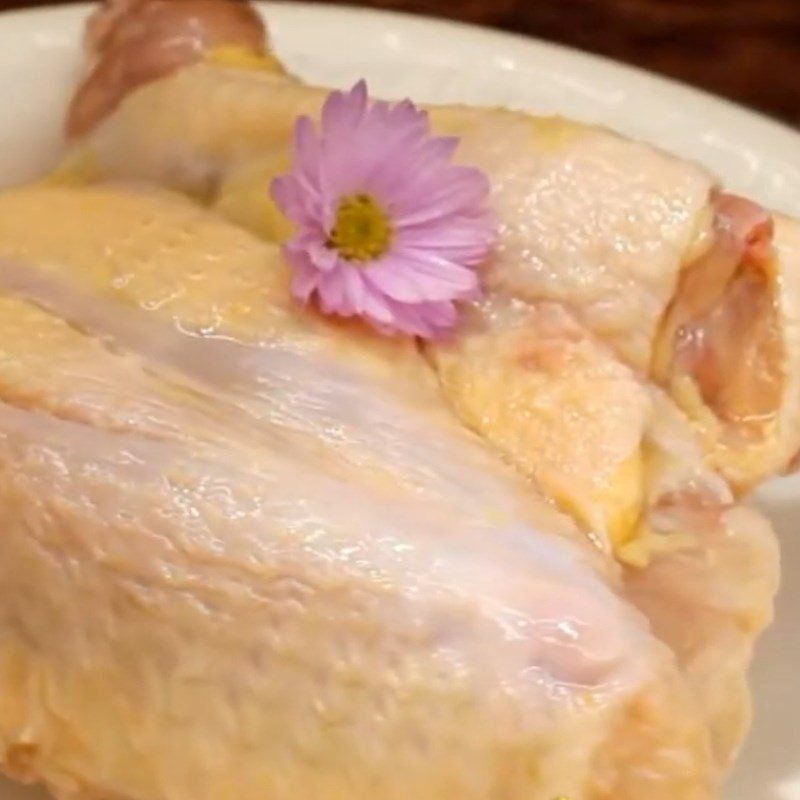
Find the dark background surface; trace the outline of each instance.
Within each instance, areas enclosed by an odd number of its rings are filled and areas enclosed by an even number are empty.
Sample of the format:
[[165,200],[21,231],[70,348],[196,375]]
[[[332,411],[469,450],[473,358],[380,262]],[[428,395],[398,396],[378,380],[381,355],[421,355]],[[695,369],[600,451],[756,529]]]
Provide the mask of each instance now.
[[[800,0],[370,0],[354,4],[446,17],[527,34],[589,50],[672,76],[751,106],[796,125],[800,125]],[[45,4],[48,0],[0,0],[0,9]]]

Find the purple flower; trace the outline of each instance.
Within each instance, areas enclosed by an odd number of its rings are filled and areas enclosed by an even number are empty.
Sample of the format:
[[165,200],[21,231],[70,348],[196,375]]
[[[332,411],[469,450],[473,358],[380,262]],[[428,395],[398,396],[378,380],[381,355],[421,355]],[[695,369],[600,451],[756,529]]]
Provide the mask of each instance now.
[[449,163],[459,140],[431,136],[427,115],[407,100],[396,104],[369,101],[364,80],[348,92],[331,92],[323,107],[319,135],[308,117],[299,118],[294,129],[294,163],[291,173],[272,180],[271,195],[282,211],[295,225],[295,233],[283,249],[293,270],[292,293],[304,303],[315,297],[323,313],[361,317],[383,333],[401,333],[432,338],[454,325],[458,316],[454,301],[476,298],[480,293],[476,267],[488,256],[495,230],[486,208],[489,182],[479,170]]

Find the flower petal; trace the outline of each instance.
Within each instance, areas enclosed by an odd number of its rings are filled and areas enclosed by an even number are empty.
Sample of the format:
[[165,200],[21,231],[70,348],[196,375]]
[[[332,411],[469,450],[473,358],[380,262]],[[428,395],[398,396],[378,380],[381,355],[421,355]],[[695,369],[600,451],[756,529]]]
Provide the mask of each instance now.
[[421,317],[419,304],[392,303],[392,313],[393,317],[391,326],[391,330],[396,333],[403,333],[414,336],[419,336],[428,337],[432,332]]
[[[294,128],[294,164],[291,172],[272,181],[270,195],[298,230],[283,250],[293,270],[292,294],[304,303],[315,295],[323,312],[349,316],[358,314],[383,333],[397,332],[426,337],[435,336],[455,324],[457,313],[453,301],[478,297],[480,289],[475,267],[487,257],[496,227],[485,207],[490,187],[480,170],[451,164],[459,140],[431,136],[428,115],[410,101],[369,103],[366,84],[362,80],[348,92],[331,92],[322,109],[319,136],[308,116],[299,118]],[[328,243],[340,202],[351,194],[364,192],[385,212],[393,232],[388,252],[370,264],[357,264],[347,261]]]
[[414,225],[395,223],[395,240],[403,245],[425,248],[480,247],[485,248],[491,244],[496,226],[492,217],[488,214],[473,216],[455,214],[441,220],[432,220]]
[[380,101],[374,105],[378,116],[383,116],[383,122],[389,127],[395,129],[410,129],[421,135],[429,133],[429,116],[427,111],[419,108],[409,99],[405,99],[393,104]]
[[418,256],[430,253],[455,263],[473,267],[485,261],[491,249],[494,239],[494,226],[489,218],[481,219],[457,219],[434,222],[419,226],[400,228],[395,232],[395,243],[397,250]]
[[479,278],[474,269],[430,253],[423,252],[415,253],[404,251],[396,258],[403,266],[395,266],[395,270],[412,276],[419,290],[417,301],[441,301],[473,297],[479,286]]
[[334,270],[337,266],[339,262],[339,257],[336,251],[328,247],[322,242],[316,239],[306,245],[309,257],[315,267],[324,272],[328,272]]
[[[326,187],[338,196],[361,192],[366,192],[382,198],[385,186],[392,187],[398,179],[401,183],[408,179],[407,162],[400,156],[412,143],[417,134],[409,132],[385,130],[371,122],[365,122],[354,134],[349,145],[347,158],[327,158],[324,165]],[[378,185],[378,178],[385,175],[390,176],[382,185]]]
[[403,207],[397,208],[397,222],[399,226],[422,224],[454,214],[463,214],[471,210],[481,209],[488,196],[490,188],[488,181],[479,170],[470,167],[450,166],[441,175],[437,185],[432,187],[422,203],[419,197],[415,205],[412,198],[406,198]]
[[364,177],[366,189],[371,193],[381,197],[390,211],[405,209],[409,202],[415,205],[425,201],[428,194],[438,184],[436,177],[442,169],[447,167],[447,160],[455,149],[456,139],[427,139],[420,136],[416,140],[401,142],[386,141],[386,153]]
[[426,260],[420,257],[409,257],[404,253],[389,256],[364,269],[365,279],[377,290],[381,291],[394,300],[407,303],[415,303],[456,299],[473,293],[478,285],[478,278],[473,270],[444,260],[439,263]]
[[317,286],[319,305],[323,312],[330,314],[347,315],[344,303],[345,297],[345,282],[343,278],[343,269],[337,268],[320,274]]
[[345,292],[348,306],[352,314],[360,314],[363,312],[365,295],[367,290],[365,286],[363,275],[363,270],[356,268],[347,268],[344,273]]
[[313,269],[299,265],[294,265],[291,287],[291,292],[294,297],[304,304],[308,302],[313,292],[316,290],[320,273]]
[[392,299],[406,303],[418,303],[427,299],[424,289],[411,270],[407,270],[402,264],[388,263],[381,263],[365,269],[365,279],[375,290],[380,292]]
[[320,222],[319,205],[316,194],[304,190],[295,176],[291,174],[274,178],[270,185],[270,195],[285,216],[297,225],[305,228],[317,226]]
[[426,303],[422,310],[423,315],[427,325],[437,334],[442,332],[454,326],[457,321],[458,316],[456,306],[451,302],[444,301],[435,303]]
[[457,312],[453,304],[449,302],[414,304],[404,304],[394,302],[392,306],[393,318],[392,327],[393,331],[430,339],[435,338],[454,325],[457,319]]
[[374,289],[366,280],[364,284],[365,289],[363,300],[363,313],[365,317],[379,324],[388,326],[392,324],[394,318],[391,305],[383,293]]
[[366,82],[361,79],[349,92],[335,91],[331,93],[322,108],[321,121],[321,127],[323,142],[327,149],[347,146],[349,139],[361,123],[367,110],[368,96]]

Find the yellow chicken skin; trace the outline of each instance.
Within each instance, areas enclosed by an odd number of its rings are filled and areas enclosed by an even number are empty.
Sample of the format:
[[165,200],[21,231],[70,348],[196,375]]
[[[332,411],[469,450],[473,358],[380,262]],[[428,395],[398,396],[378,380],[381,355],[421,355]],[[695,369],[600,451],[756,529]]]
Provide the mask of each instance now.
[[530,476],[571,515],[601,549],[612,550],[624,564],[631,598],[646,613],[658,635],[676,652],[711,732],[715,755],[721,763],[731,763],[749,723],[747,672],[755,637],[771,620],[771,600],[777,588],[779,554],[768,524],[755,511],[735,505],[730,489],[705,463],[702,450],[682,413],[659,391],[645,385],[560,307],[552,304],[527,305],[517,301],[504,304],[489,302],[471,311],[463,328],[451,343],[426,347],[438,370],[443,391],[461,420],[499,450],[520,471]]
[[472,308],[455,337],[447,343],[426,345],[426,351],[436,367],[444,394],[463,423],[493,444],[522,473],[530,476],[565,509],[570,512],[603,549],[620,551],[626,542],[637,535],[645,498],[645,480],[642,444],[652,420],[652,406],[647,389],[632,372],[576,322],[562,306],[551,304],[530,305],[517,301],[488,301]]
[[[25,780],[44,780],[59,798],[124,797],[140,800],[258,799],[377,800],[502,797],[543,800],[564,794],[576,800],[707,800],[714,795],[728,756],[717,751],[715,723],[665,631],[661,642],[627,598],[625,576],[544,499],[461,426],[441,398],[436,378],[416,348],[382,339],[359,326],[332,325],[291,302],[280,252],[190,202],[159,191],[38,186],[0,195],[0,286],[3,324],[16,333],[0,338],[0,512],[0,748],[6,772]],[[652,490],[660,498],[686,479],[665,469]],[[643,600],[657,616],[659,586],[640,573]],[[764,555],[764,585],[771,585],[770,534],[756,528]],[[770,600],[760,588],[747,599],[767,617]],[[725,495],[709,476],[709,502]],[[734,696],[725,712],[739,716],[742,698]]]
[[[724,231],[731,222],[741,243],[751,235],[747,205],[726,204],[713,177],[701,168],[603,130],[556,118],[539,118],[498,109],[431,107],[429,113],[434,132],[461,137],[458,160],[482,168],[492,181],[492,209],[501,226],[498,249],[484,276],[490,293],[533,302],[554,301],[565,305],[591,332],[606,342],[644,377],[658,379],[701,431],[710,462],[742,492],[790,466],[800,449],[800,343],[793,334],[800,297],[794,241],[800,234],[794,221],[778,220],[774,238],[751,267],[747,267],[743,246],[731,249]],[[292,126],[299,114],[317,116],[327,91],[303,85],[279,71],[273,55],[265,51],[260,61],[248,51],[229,46],[206,51],[205,60],[174,70],[167,76],[129,92],[115,90],[116,111],[72,144],[66,171],[84,179],[131,178],[158,182],[213,203],[227,216],[272,240],[281,241],[290,231],[265,192],[270,179],[287,167]],[[706,300],[697,318],[692,285],[683,275],[701,272]],[[727,365],[716,354],[734,352],[746,341],[751,355]],[[743,271],[756,279],[736,279]]]
[[[103,650],[91,617],[73,635],[110,674],[58,673],[78,657],[45,637],[55,618],[14,608],[7,659],[0,655],[0,680],[13,687],[0,727],[9,773],[50,783],[59,795],[123,795],[138,800],[312,796],[318,798],[494,797],[585,800],[712,798],[748,723],[746,672],[756,635],[770,619],[778,556],[768,523],[736,502],[723,474],[740,492],[789,464],[800,445],[793,317],[800,287],[785,276],[800,256],[795,225],[719,192],[705,171],[599,129],[492,109],[431,108],[434,130],[462,137],[458,158],[488,172],[501,233],[497,252],[482,272],[487,298],[468,309],[452,338],[421,349],[299,310],[289,298],[287,270],[276,251],[190,203],[155,190],[57,188],[52,185],[131,178],[179,188],[267,241],[281,243],[292,232],[265,189],[288,166],[290,130],[298,113],[317,114],[325,93],[281,75],[275,57],[238,44],[238,21],[222,38],[192,49],[194,66],[174,63],[154,83],[116,92],[107,121],[85,126],[63,168],[49,183],[0,197],[0,283],[10,323],[42,346],[7,348],[0,372],[6,440],[21,468],[6,505],[26,512],[9,549],[8,593],[23,596],[20,563],[37,563],[31,549],[68,554],[86,545],[76,530],[101,527],[117,574],[137,573],[133,602],[111,585],[107,566],[77,555],[72,564],[91,579],[80,597],[51,565],[33,572],[80,609],[107,595],[113,608],[103,623],[120,634]],[[185,727],[175,726],[161,698],[186,698],[185,673],[213,676],[195,689],[211,711],[198,717],[180,700]],[[524,659],[497,632],[507,613],[526,621]],[[116,702],[146,673],[147,703]],[[93,91],[104,84],[103,62],[115,46],[94,50]],[[177,585],[203,613],[191,616],[171,593]],[[552,571],[567,552],[577,565],[573,578]],[[163,26],[138,28],[152,54]],[[44,643],[45,661],[31,659],[29,629]],[[180,0],[212,19],[220,3]],[[42,517],[32,487],[53,486]],[[578,639],[553,637],[545,617],[563,634],[578,620]],[[223,618],[249,621],[219,639]],[[109,437],[122,444],[124,458],[108,460]],[[238,594],[227,583],[230,574],[249,576]],[[118,661],[135,643],[143,646],[131,665]],[[568,524],[543,497],[551,498],[578,523]],[[166,610],[152,632],[153,597]],[[134,15],[152,0],[118,4]],[[42,435],[51,442],[49,462],[40,459]],[[25,544],[32,525],[46,546]],[[292,588],[265,589],[276,574]],[[177,667],[162,674],[149,658]],[[276,666],[264,677],[252,665]]]

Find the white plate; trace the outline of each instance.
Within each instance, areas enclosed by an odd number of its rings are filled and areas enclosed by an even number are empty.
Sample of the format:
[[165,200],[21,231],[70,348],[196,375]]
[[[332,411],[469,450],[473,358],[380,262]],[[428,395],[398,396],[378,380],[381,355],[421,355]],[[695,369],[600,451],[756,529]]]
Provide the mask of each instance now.
[[[706,164],[724,178],[727,185],[773,207],[800,216],[800,136],[793,131],[726,102],[611,62],[533,40],[446,23],[399,15],[323,6],[266,4],[265,11],[278,51],[296,72],[319,83],[345,85],[366,76],[375,92],[389,96],[410,95],[419,100],[481,102],[530,108],[543,113],[558,112],[584,120],[600,122]],[[761,495],[783,538],[786,583],[779,601],[778,622],[761,645],[753,676],[756,689],[756,721],[751,737],[726,795],[726,800],[800,800],[800,595],[800,583],[790,584],[800,571],[800,480],[773,483]],[[0,184],[22,180],[34,175],[58,153],[60,120],[79,65],[78,45],[86,6],[2,14],[0,25]],[[43,796],[0,783],[0,800],[32,800]],[[777,72],[776,80],[795,79]]]

